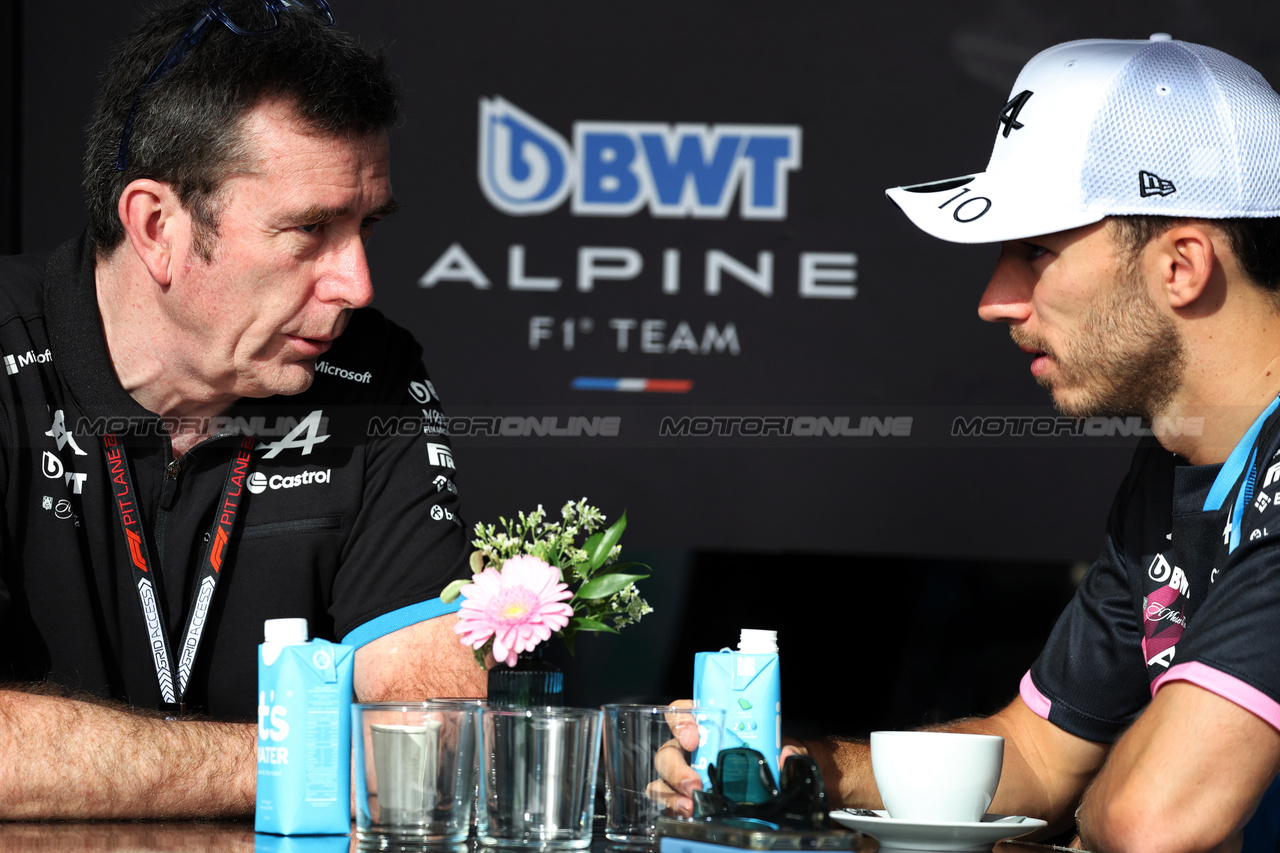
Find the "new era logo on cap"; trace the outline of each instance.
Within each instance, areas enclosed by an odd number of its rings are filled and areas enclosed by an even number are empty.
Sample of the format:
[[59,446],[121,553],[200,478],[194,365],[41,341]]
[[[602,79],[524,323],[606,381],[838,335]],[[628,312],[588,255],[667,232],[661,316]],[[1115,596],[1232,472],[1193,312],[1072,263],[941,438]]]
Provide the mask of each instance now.
[[1150,172],[1140,170],[1139,177],[1140,194],[1143,198],[1154,195],[1166,196],[1176,192],[1176,188],[1171,181],[1165,180]]
[[942,239],[967,243],[1001,242],[1065,231],[1119,215],[1156,215],[1213,219],[1280,217],[1280,182],[1274,178],[1280,157],[1280,97],[1259,73],[1242,62],[1215,49],[1156,34],[1146,40],[1084,40],[1055,45],[1032,58],[1017,77],[999,117],[991,158],[985,170],[958,180],[891,188],[886,193],[918,227]]

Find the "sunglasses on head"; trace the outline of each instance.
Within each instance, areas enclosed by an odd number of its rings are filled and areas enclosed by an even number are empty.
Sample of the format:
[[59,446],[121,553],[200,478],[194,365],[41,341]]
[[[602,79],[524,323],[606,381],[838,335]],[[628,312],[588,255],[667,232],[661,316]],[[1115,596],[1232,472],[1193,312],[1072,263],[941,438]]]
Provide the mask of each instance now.
[[183,60],[214,23],[220,23],[233,33],[242,36],[255,36],[272,32],[279,27],[279,14],[295,11],[317,15],[325,25],[331,27],[335,25],[335,18],[326,0],[260,0],[260,4],[244,2],[235,14],[224,11],[219,0],[212,0],[201,12],[134,94],[130,110],[123,126],[115,167],[118,172],[127,170],[129,163],[129,147],[135,118],[141,100],[151,87]]

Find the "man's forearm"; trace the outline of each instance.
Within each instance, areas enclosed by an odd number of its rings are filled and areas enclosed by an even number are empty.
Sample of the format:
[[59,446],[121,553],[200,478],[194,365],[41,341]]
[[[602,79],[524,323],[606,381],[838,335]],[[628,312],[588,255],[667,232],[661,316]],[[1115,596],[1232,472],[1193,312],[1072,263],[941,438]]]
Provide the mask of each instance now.
[[251,723],[172,721],[137,714],[114,706],[5,689],[0,692],[0,819],[216,818],[251,814],[254,808],[256,776],[256,726]]
[[392,700],[415,701],[431,698],[484,698],[487,693],[487,672],[476,663],[472,650],[460,643],[453,629],[457,619],[450,614],[411,625],[371,641],[356,651],[354,685],[357,700],[363,702]]
[[[1081,792],[1105,757],[1106,748],[1070,736],[1035,715],[1018,699],[1012,704],[991,717],[958,720],[930,730],[1000,735],[1005,738],[1005,754],[1000,784],[990,810],[996,813],[1029,815],[1044,819],[1057,827],[1067,826]],[[838,738],[829,738],[804,744],[821,769],[834,807],[883,809],[872,771],[869,745],[866,741]]]
[[1227,699],[1188,681],[1164,684],[1146,709],[1117,742],[1110,759],[1084,795],[1079,824],[1081,840],[1093,851],[1159,851],[1165,853],[1238,850],[1242,831],[1280,767],[1280,737],[1272,723]]

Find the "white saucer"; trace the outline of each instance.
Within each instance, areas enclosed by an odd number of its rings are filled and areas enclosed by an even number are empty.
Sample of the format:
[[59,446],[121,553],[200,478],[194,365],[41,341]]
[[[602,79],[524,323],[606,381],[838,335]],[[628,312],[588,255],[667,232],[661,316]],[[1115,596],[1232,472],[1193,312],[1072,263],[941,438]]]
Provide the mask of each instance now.
[[1002,815],[986,814],[980,822],[940,823],[897,820],[888,817],[886,811],[876,811],[877,817],[859,816],[844,810],[832,810],[829,817],[842,825],[875,837],[883,849],[947,851],[988,850],[999,840],[1021,836],[1046,826],[1043,820],[1027,817],[1004,820]]

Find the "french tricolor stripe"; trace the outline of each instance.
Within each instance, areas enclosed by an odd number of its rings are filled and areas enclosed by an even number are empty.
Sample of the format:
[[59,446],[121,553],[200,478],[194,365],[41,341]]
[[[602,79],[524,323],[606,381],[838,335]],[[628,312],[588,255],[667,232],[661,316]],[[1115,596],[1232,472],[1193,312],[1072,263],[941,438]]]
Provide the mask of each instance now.
[[584,390],[626,392],[687,393],[693,388],[693,381],[685,379],[664,379],[613,377],[574,377],[572,384],[573,390]]

